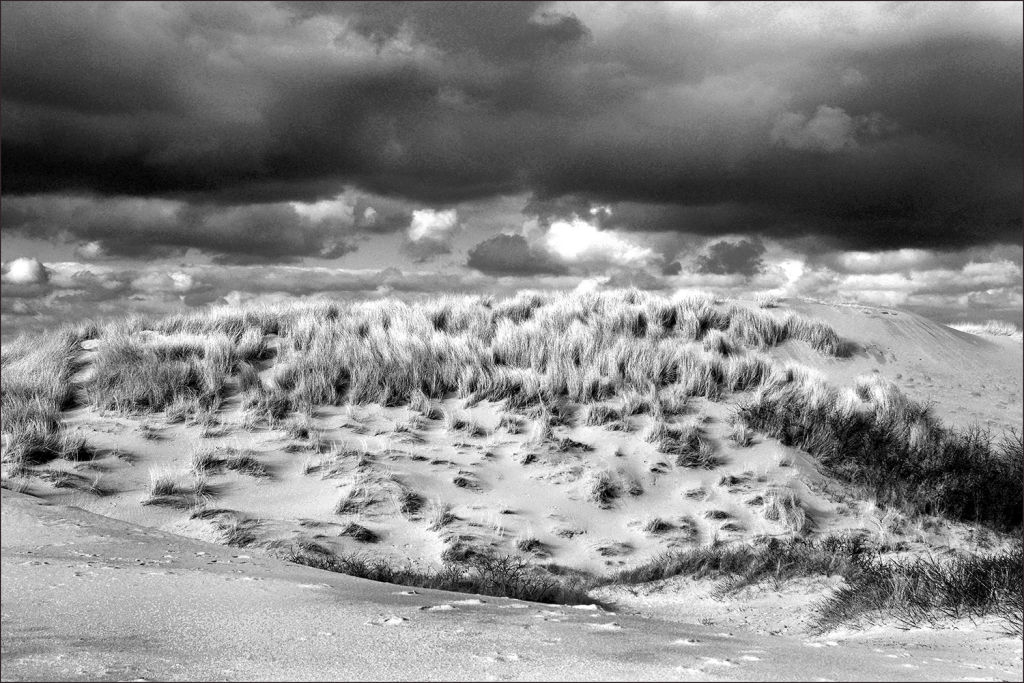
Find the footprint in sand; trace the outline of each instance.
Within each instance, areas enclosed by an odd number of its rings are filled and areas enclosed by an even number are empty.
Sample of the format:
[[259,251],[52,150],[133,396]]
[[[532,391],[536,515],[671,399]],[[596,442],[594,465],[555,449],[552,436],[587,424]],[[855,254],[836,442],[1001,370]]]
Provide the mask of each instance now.
[[622,626],[615,622],[611,622],[604,624],[590,624],[591,628],[595,630],[608,631],[615,631],[622,630]]
[[476,658],[487,662],[494,663],[502,662],[511,663],[520,662],[521,656],[515,653],[493,653],[486,655],[472,655]]
[[702,657],[706,665],[713,666],[732,667],[737,665],[729,659],[721,659],[713,657]]
[[396,626],[401,625],[409,621],[408,619],[400,616],[390,615],[391,616],[384,617],[366,622],[367,625],[386,626]]
[[680,679],[687,679],[700,680],[705,676],[705,672],[701,670],[689,667],[677,667],[676,670],[680,675]]

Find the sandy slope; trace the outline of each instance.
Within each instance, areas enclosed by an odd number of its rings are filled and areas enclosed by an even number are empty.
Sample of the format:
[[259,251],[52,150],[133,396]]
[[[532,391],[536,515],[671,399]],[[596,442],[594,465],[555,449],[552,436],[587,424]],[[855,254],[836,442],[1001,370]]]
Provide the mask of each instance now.
[[858,349],[851,359],[833,359],[809,353],[798,344],[785,344],[772,352],[776,357],[792,360],[821,370],[832,383],[850,385],[858,375],[876,372],[897,383],[904,392],[915,399],[933,401],[936,413],[945,423],[963,426],[974,423],[988,425],[997,430],[1013,427],[1020,429],[1022,421],[1024,381],[1021,341],[1009,337],[977,336],[956,330],[909,312],[855,305],[826,304],[802,300],[784,303],[776,312],[792,310],[829,324],[842,336],[856,343]]
[[420,590],[416,592],[323,572],[110,519],[4,490],[2,494],[3,672],[4,680],[47,679],[145,680],[162,679],[586,679],[865,680],[1020,679],[1020,663],[1007,658],[1008,640],[977,632],[964,634],[955,645],[934,638],[919,647],[879,645],[878,637],[843,641],[762,636],[679,621]]

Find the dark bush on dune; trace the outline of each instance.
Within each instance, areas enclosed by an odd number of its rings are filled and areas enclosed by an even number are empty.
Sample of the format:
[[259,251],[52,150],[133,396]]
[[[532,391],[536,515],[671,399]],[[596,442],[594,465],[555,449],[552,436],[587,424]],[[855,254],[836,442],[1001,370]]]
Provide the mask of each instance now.
[[386,583],[532,601],[553,604],[586,604],[595,602],[586,595],[591,583],[579,574],[554,575],[522,558],[509,555],[502,556],[476,552],[467,555],[464,561],[447,563],[443,568],[436,570],[420,570],[396,566],[383,558],[368,558],[358,555],[341,556],[315,543],[300,543],[288,549],[283,558],[288,561],[330,571]]
[[912,513],[944,515],[955,519],[980,522],[1004,529],[1020,528],[1022,520],[1022,473],[1024,469],[1020,432],[1009,432],[996,442],[990,433],[977,427],[962,429],[947,428],[938,423],[927,406],[908,399],[891,386],[859,386],[861,397],[872,401],[854,409],[842,402],[836,390],[819,383],[792,382],[766,384],[753,398],[739,408],[738,414],[745,424],[787,444],[801,448],[817,457],[834,477],[863,487],[882,504],[901,507]]
[[840,575],[846,583],[817,605],[813,628],[821,632],[841,626],[878,621],[894,622],[908,627],[934,623],[945,618],[999,617],[1007,633],[1022,634],[1022,582],[1024,578],[1024,558],[1019,540],[1008,550],[991,554],[958,554],[942,559],[929,556],[908,559],[887,557],[860,536],[831,536],[816,540],[771,538],[757,544],[714,544],[700,548],[666,553],[643,565],[622,571],[603,582],[613,584],[636,584],[682,576],[698,579],[720,579],[715,594],[723,596],[766,581],[778,585],[793,578]]

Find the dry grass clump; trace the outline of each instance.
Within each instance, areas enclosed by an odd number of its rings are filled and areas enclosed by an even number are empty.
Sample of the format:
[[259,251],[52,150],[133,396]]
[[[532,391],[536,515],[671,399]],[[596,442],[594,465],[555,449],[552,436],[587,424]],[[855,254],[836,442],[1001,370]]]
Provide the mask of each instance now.
[[37,474],[42,480],[50,482],[57,489],[71,489],[98,496],[103,496],[109,493],[100,483],[102,475],[98,473],[92,477],[87,477],[74,472],[62,470],[47,470]]
[[1022,330],[1013,324],[1005,321],[995,320],[990,320],[982,323],[961,322],[950,324],[949,327],[970,334],[988,336],[1004,336],[1022,338]]
[[674,529],[676,526],[660,517],[652,517],[643,521],[641,525],[641,529],[645,534],[654,535],[664,534]]
[[524,553],[537,554],[544,554],[546,550],[546,547],[544,543],[535,537],[529,536],[516,539],[515,544],[516,549]]
[[277,426],[288,414],[292,409],[292,403],[288,394],[280,389],[267,389],[262,384],[246,389],[242,396],[242,406],[248,416],[254,424],[264,421],[272,427]]
[[642,483],[639,478],[632,476],[627,479],[625,490],[631,496],[641,496],[644,492],[644,488]]
[[380,482],[373,476],[362,473],[357,473],[346,491],[334,506],[334,513],[338,515],[357,514],[362,512],[379,502],[378,494],[383,492]]
[[148,440],[158,440],[162,438],[159,428],[149,422],[144,422],[137,427],[142,438]]
[[225,469],[256,477],[269,477],[269,470],[255,457],[254,452],[230,446],[220,446],[215,448],[203,447],[197,447],[192,453],[190,459],[190,469],[196,476],[200,476],[219,473]]
[[22,467],[46,462],[55,458],[81,459],[86,456],[84,443],[80,438],[66,432],[61,422],[61,412],[72,404],[75,397],[71,377],[79,369],[78,357],[83,330],[64,326],[51,335],[37,339],[21,338],[4,344],[0,356],[0,422],[2,426],[3,444],[2,461]]
[[418,493],[404,487],[399,497],[399,509],[402,514],[409,516],[415,516],[420,512],[426,503],[425,499]]
[[737,447],[744,448],[753,445],[753,431],[741,422],[737,421],[732,427],[729,433],[728,437]]
[[729,341],[729,338],[722,332],[718,330],[712,330],[705,335],[702,341],[702,346],[706,351],[723,356],[728,356],[733,352],[733,348]]
[[104,337],[103,344],[97,349],[93,364],[94,374],[85,391],[89,399],[97,408],[131,412],[164,410],[173,405],[179,412],[183,406],[193,405],[198,409],[209,408],[222,398],[228,377],[235,367],[236,360],[231,342],[225,337],[197,340],[193,338],[150,340],[123,331],[111,330]]
[[453,513],[451,504],[435,502],[431,507],[428,519],[428,529],[432,531],[437,531],[447,526],[458,519]]
[[287,561],[367,579],[400,585],[509,598],[555,604],[591,604],[595,601],[586,594],[594,582],[581,573],[554,574],[521,557],[494,555],[487,552],[471,552],[437,570],[422,570],[396,566],[384,559],[368,559],[359,555],[340,556],[314,542],[304,541],[291,547],[284,556]]
[[265,465],[260,462],[252,452],[236,449],[227,449],[227,457],[224,464],[226,469],[259,478],[264,477],[268,477],[270,474]]
[[868,544],[862,536],[829,536],[817,540],[768,538],[756,540],[753,546],[745,543],[715,544],[699,548],[668,552],[645,564],[625,570],[604,581],[613,584],[647,583],[681,575],[698,579],[717,578],[722,580],[714,592],[721,596],[767,581],[777,586],[798,577],[842,575],[846,584],[815,606],[814,629],[820,633],[841,626],[886,622],[912,628],[947,618],[999,617],[1008,633],[1021,636],[1024,605],[1019,588],[1024,577],[1024,559],[1018,539],[1008,551],[980,554],[955,553],[949,558],[917,557],[896,559],[882,556],[879,548]]
[[522,417],[508,413],[503,413],[500,418],[498,428],[501,429],[505,429],[510,434],[518,434],[522,432],[525,426],[526,422]]
[[653,423],[645,435],[645,440],[656,445],[658,452],[675,456],[675,464],[680,467],[713,469],[721,464],[721,460],[715,456],[713,445],[702,436],[702,431],[698,425],[690,423],[679,425],[671,425],[663,421]]
[[788,489],[770,489],[763,497],[763,503],[762,514],[767,520],[779,523],[784,528],[792,533],[803,534],[811,528],[811,521],[808,517],[799,499],[793,491]]
[[445,429],[451,432],[460,432],[472,437],[483,437],[489,434],[488,430],[477,422],[469,417],[465,414],[451,409],[443,409],[443,418]]
[[140,502],[144,505],[157,505],[183,508],[194,507],[214,493],[214,488],[204,474],[196,474],[192,472],[181,473],[162,468],[155,468],[150,470],[150,483],[147,497]]
[[1006,633],[1019,638],[1024,632],[1024,601],[1020,588],[1024,573],[1024,555],[1019,538],[1009,550],[988,554],[956,553],[946,559],[930,556],[893,559],[868,558],[859,562],[855,572],[850,572],[846,584],[819,604],[814,627],[820,633],[842,625],[885,622],[894,622],[906,628],[935,624],[944,619],[976,619],[988,616],[998,616]]
[[342,530],[339,535],[345,537],[349,537],[361,543],[376,543],[380,541],[380,536],[375,532],[362,525],[350,521]]
[[811,321],[801,316],[791,315],[786,319],[786,326],[790,337],[807,342],[814,350],[826,355],[837,357],[848,357],[853,353],[853,347],[849,342],[839,337],[833,328],[819,321]]
[[1022,476],[1023,464],[1020,432],[1007,432],[999,441],[982,428],[952,429],[940,425],[928,407],[908,398],[894,385],[876,377],[859,378],[854,394],[841,392],[817,379],[775,376],[756,391],[753,397],[739,408],[738,417],[748,426],[780,440],[784,445],[799,447],[817,457],[835,477],[861,486],[881,504],[894,506],[916,514],[941,514],[959,519],[982,522],[1005,528],[1019,528],[1022,521]]
[[621,497],[622,489],[618,480],[612,472],[608,470],[601,470],[592,475],[588,484],[587,491],[588,499],[597,503],[600,507],[605,508],[611,507],[618,498]]
[[283,429],[287,437],[292,439],[301,440],[311,439],[309,438],[318,431],[309,416],[303,414],[287,419],[283,425]]
[[744,391],[755,388],[771,374],[773,367],[772,361],[768,358],[759,354],[752,353],[739,356],[731,356],[723,366],[724,380],[724,387],[732,391]]
[[625,418],[622,410],[616,408],[598,404],[589,404],[584,411],[584,424],[588,426],[600,426],[621,421]]
[[235,547],[248,547],[253,545],[258,541],[256,531],[261,525],[261,521],[257,519],[242,519],[235,510],[224,508],[195,507],[189,518],[209,521],[222,535],[221,542],[227,545]]

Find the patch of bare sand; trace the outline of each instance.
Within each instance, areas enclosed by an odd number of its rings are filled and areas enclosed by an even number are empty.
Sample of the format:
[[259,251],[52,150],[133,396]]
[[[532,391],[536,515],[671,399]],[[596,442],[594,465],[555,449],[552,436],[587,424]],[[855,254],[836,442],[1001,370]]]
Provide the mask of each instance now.
[[936,414],[947,424],[962,426],[980,424],[998,430],[1021,427],[1024,410],[1024,368],[1021,344],[1016,339],[971,335],[934,322],[919,315],[893,309],[792,300],[771,311],[778,316],[793,311],[829,324],[843,337],[855,343],[856,349],[852,358],[836,359],[810,353],[803,342],[787,342],[770,353],[776,358],[795,361],[822,371],[831,383],[850,386],[858,375],[877,373],[894,382],[912,399],[933,402]]

